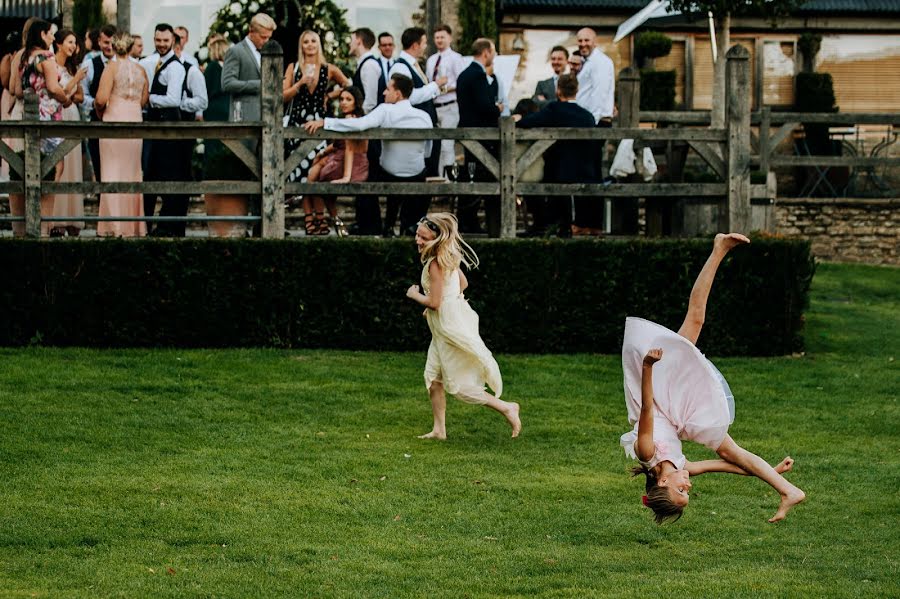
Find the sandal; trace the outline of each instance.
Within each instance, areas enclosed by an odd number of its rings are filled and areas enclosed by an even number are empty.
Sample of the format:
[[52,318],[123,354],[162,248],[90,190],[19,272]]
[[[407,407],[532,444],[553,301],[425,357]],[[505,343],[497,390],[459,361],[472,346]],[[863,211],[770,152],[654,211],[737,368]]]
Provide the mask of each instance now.
[[304,222],[305,232],[307,236],[317,235],[318,221],[312,213],[308,213],[304,215]]
[[49,237],[53,238],[64,237],[66,236],[66,231],[65,227],[52,227],[49,231]]
[[317,230],[315,234],[322,236],[326,236],[330,234],[331,229],[329,221],[329,218],[325,217],[324,213],[320,212],[316,212],[316,220],[318,224]]

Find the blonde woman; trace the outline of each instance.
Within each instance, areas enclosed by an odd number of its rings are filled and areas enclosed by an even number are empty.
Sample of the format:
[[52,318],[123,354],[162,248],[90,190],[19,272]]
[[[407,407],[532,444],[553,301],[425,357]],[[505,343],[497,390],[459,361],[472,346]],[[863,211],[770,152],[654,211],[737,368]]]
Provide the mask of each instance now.
[[[115,56],[103,71],[94,103],[95,108],[105,122],[142,122],[142,109],[149,101],[149,86],[146,73],[142,67],[128,58],[133,45],[133,37],[127,33],[118,33],[113,38],[112,43]],[[143,175],[141,168],[142,139],[113,139],[100,139],[99,145],[101,170],[100,179],[104,182],[141,182]],[[142,193],[102,193],[100,199],[99,215],[113,217],[144,217]],[[135,220],[98,222],[97,235],[130,237],[147,235],[145,220]]]
[[[419,285],[412,285],[407,292],[407,296],[425,308],[424,315],[432,334],[424,374],[425,384],[430,396],[433,415],[433,430],[419,438],[446,440],[445,412],[446,408],[445,389],[463,402],[490,407],[504,416],[512,429],[511,437],[516,438],[521,430],[519,404],[501,400],[502,380],[499,368],[490,351],[481,339],[478,328],[478,317],[463,295],[469,283],[460,267],[476,268],[479,261],[471,247],[460,236],[456,217],[448,213],[437,213],[424,216],[417,225],[415,240],[423,266],[420,291]],[[487,383],[493,394],[484,390]]]
[[[301,126],[307,122],[323,119],[328,111],[325,104],[330,100],[339,96],[342,89],[350,83],[347,78],[337,67],[326,62],[319,35],[307,29],[300,36],[297,62],[288,65],[285,73],[283,85],[283,100],[287,104],[288,126],[296,127]],[[289,176],[289,181],[305,181],[317,153],[325,147],[324,141],[322,146],[312,151]],[[302,140],[286,140],[286,155],[294,150]],[[341,87],[336,90],[332,89],[335,84]]]

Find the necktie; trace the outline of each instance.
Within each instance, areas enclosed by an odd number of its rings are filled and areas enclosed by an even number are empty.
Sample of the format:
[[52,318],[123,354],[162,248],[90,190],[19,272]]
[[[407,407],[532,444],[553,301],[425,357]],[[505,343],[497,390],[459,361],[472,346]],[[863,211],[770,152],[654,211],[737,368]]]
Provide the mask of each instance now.
[[432,78],[435,79],[439,76],[440,72],[440,67],[442,59],[442,55],[438,53],[438,56],[434,66],[434,69]]
[[163,63],[162,59],[160,59],[157,64],[155,68],[154,74],[158,74],[159,70],[160,71],[163,64]]
[[413,66],[417,74],[424,84],[428,82],[428,80],[421,68],[421,67],[418,62],[419,61],[414,61]]

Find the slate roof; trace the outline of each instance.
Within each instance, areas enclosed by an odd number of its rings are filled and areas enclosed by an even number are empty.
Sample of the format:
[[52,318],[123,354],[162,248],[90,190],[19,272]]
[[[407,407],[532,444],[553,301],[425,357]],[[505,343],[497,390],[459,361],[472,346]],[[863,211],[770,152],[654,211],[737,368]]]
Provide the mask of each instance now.
[[[601,13],[609,13],[636,12],[645,6],[650,0],[502,0],[503,12],[576,12],[595,11]],[[797,11],[799,15],[820,14],[900,14],[900,0],[810,0]]]

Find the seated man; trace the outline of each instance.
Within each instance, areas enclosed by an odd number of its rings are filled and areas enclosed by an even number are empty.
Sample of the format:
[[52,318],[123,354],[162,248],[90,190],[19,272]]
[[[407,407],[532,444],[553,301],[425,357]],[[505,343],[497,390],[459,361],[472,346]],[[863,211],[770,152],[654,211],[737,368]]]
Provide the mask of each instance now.
[[[347,119],[327,118],[306,123],[304,127],[309,134],[323,127],[329,131],[344,132],[363,131],[377,127],[390,128],[429,129],[433,128],[431,117],[424,111],[413,107],[409,100],[413,90],[413,81],[404,75],[394,74],[390,79],[384,92],[385,103],[379,105],[368,114],[359,118]],[[425,182],[425,159],[431,153],[432,144],[431,140],[417,141],[405,141],[383,140],[380,162],[384,182]],[[417,222],[426,215],[430,198],[421,196],[401,196],[402,200],[400,212],[400,230],[402,235],[414,235]]]

